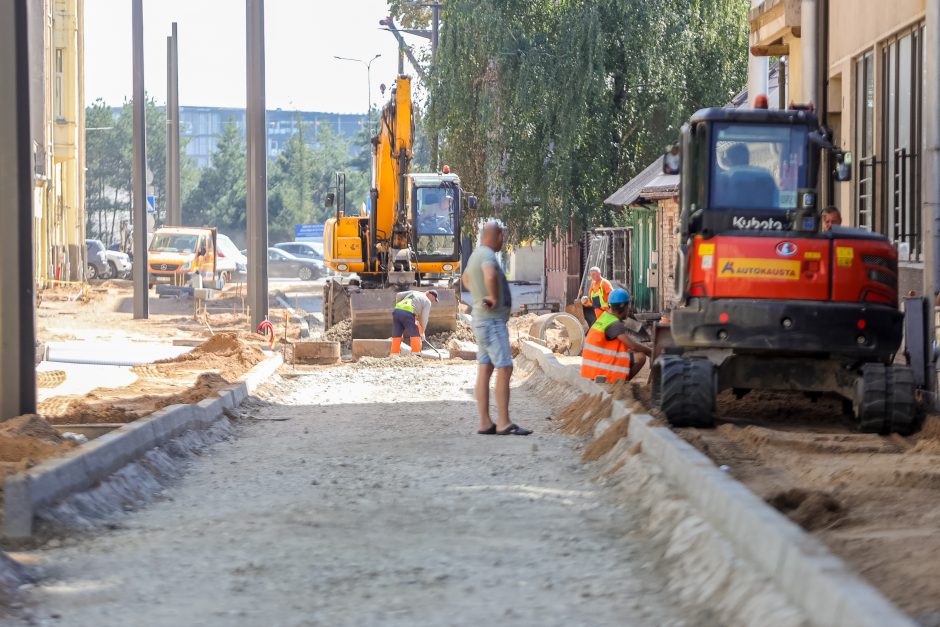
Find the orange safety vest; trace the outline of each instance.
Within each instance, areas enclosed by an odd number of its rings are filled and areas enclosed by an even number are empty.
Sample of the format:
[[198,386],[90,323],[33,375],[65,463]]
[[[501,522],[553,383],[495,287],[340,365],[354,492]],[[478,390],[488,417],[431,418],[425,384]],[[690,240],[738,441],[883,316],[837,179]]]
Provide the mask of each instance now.
[[629,351],[619,338],[607,340],[605,333],[606,328],[619,319],[609,312],[603,312],[588,332],[582,354],[581,376],[593,380],[598,376],[603,375],[608,382],[629,379],[632,364]]
[[589,297],[595,310],[595,315],[598,319],[604,311],[608,311],[609,307],[606,298],[608,293],[612,290],[612,286],[607,279],[602,278],[599,282],[592,282],[589,289]]

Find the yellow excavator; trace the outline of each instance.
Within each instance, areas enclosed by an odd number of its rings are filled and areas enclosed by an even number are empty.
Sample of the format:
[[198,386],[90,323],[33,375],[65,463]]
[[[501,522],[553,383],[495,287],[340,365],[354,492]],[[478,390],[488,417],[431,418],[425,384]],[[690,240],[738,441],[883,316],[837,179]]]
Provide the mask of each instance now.
[[336,191],[327,195],[327,207],[335,207],[335,216],[328,219],[324,227],[324,261],[334,272],[357,275],[344,284],[337,279],[328,280],[324,292],[324,316],[326,328],[351,317],[353,338],[383,338],[389,336],[396,292],[408,289],[436,289],[439,294],[438,302],[433,306],[426,332],[430,334],[456,330],[457,296],[454,290],[460,271],[460,240],[461,210],[464,204],[472,209],[476,207],[476,197],[464,193],[458,176],[445,165],[440,173],[410,173],[414,135],[414,125],[410,76],[400,75],[396,80],[389,102],[383,107],[378,134],[373,138],[372,183],[368,207],[352,215],[345,204],[345,175],[337,174]]

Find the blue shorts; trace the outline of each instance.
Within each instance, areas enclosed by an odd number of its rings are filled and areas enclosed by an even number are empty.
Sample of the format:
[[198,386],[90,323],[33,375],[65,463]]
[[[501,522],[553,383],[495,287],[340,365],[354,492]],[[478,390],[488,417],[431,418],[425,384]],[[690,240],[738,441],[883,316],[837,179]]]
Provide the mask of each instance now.
[[393,330],[392,337],[402,337],[406,335],[411,338],[420,337],[415,314],[401,309],[395,309],[393,312]]
[[474,319],[472,325],[478,348],[477,358],[480,364],[487,365],[492,365],[496,368],[505,368],[513,365],[509,335],[506,321],[497,319],[478,320]]

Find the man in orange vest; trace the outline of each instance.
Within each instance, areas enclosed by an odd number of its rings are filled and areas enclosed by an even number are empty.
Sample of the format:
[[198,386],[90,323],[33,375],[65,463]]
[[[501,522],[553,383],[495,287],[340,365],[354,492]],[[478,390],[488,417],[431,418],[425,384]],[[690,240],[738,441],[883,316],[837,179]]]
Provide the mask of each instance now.
[[602,277],[599,267],[595,266],[590,268],[589,273],[592,280],[589,290],[588,296],[583,296],[581,300],[582,304],[585,308],[585,313],[590,314],[590,307],[593,307],[594,320],[587,319],[589,324],[593,324],[601,315],[605,311],[609,310],[608,299],[613,288],[609,280]]
[[622,321],[627,318],[630,312],[630,295],[625,289],[617,289],[612,291],[607,299],[609,310],[602,312],[587,334],[582,354],[581,376],[595,381],[598,376],[605,377],[606,382],[631,379],[646,365],[647,357],[652,355],[652,349],[628,336],[626,327]]

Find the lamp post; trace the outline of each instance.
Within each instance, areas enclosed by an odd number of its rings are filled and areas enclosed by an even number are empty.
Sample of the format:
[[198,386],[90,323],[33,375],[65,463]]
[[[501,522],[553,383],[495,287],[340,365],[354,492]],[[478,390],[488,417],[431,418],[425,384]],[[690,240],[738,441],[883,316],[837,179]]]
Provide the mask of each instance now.
[[368,117],[370,137],[373,132],[372,116],[371,85],[371,64],[378,58],[382,56],[381,53],[375,55],[372,59],[367,62],[361,59],[338,56],[334,55],[334,59],[346,61],[350,61],[360,63],[366,66],[367,72],[368,92],[367,90],[368,104],[367,113]]

